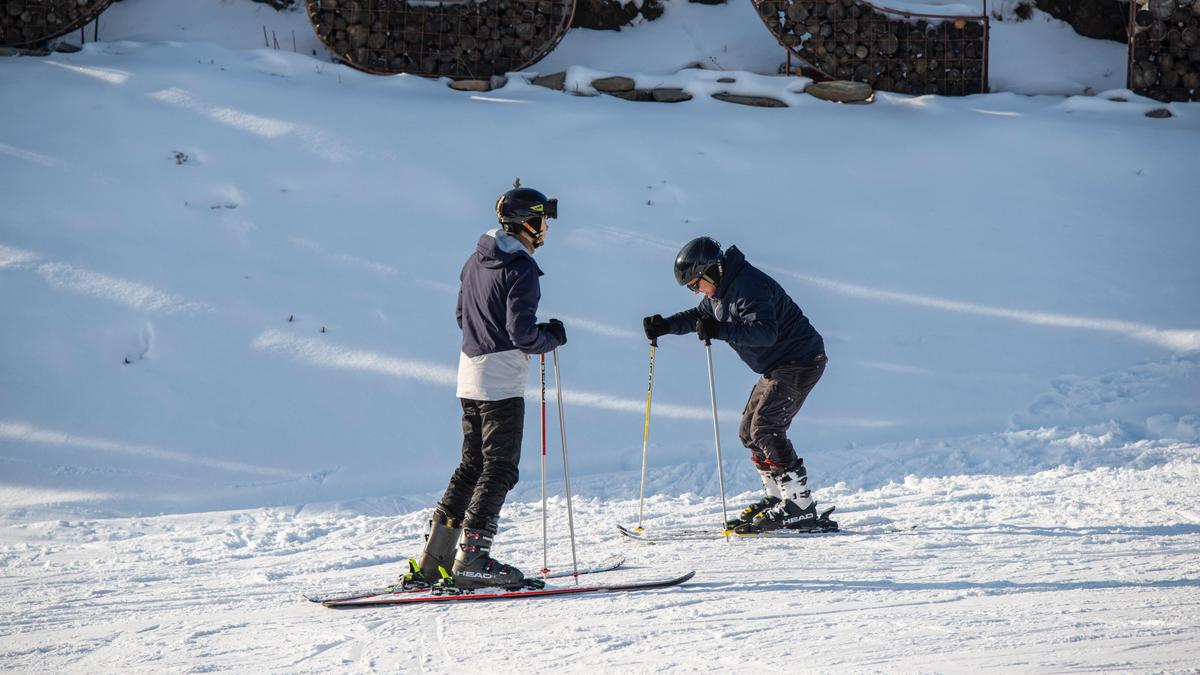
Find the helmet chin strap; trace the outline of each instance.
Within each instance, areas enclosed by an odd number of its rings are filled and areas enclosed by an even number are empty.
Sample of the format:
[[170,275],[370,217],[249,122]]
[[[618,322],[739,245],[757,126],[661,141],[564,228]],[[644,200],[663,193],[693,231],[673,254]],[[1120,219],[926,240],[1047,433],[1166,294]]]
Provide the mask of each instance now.
[[523,223],[523,227],[529,236],[535,249],[543,245],[545,233],[545,219],[543,218],[543,224],[542,228],[536,229],[531,226],[529,222]]

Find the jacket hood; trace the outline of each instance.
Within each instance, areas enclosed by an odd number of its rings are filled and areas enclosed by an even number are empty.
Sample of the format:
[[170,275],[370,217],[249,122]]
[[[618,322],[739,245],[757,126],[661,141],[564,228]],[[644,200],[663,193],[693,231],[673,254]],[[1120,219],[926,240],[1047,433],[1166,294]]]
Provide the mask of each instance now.
[[533,263],[533,258],[529,254],[520,241],[497,228],[482,234],[477,244],[476,251],[480,258],[481,263],[485,268],[495,269],[503,267],[509,264],[518,257],[526,257]]
[[746,265],[746,261],[744,256],[736,246],[732,245],[724,252],[724,262],[721,281],[718,286],[717,297],[723,298],[727,289],[731,286],[734,280]]

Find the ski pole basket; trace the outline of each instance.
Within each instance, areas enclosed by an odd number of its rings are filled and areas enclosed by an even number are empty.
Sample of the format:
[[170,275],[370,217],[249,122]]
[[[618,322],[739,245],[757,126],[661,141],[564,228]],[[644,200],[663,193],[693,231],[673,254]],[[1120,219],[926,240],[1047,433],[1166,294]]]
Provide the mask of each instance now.
[[481,79],[527,68],[550,52],[565,35],[575,10],[575,0],[449,0],[306,0],[308,14],[317,36],[341,62],[360,70],[376,74],[406,73],[423,76],[459,79]]
[[907,94],[967,95],[988,92],[988,44],[990,25],[985,1],[981,15],[950,15],[921,13],[892,9],[864,0],[752,0],[759,15],[787,52],[789,73],[793,56],[799,59],[803,73],[819,80],[839,79],[863,82],[875,89]]
[[47,43],[89,23],[111,4],[112,0],[0,0],[0,46],[11,48],[41,48]]

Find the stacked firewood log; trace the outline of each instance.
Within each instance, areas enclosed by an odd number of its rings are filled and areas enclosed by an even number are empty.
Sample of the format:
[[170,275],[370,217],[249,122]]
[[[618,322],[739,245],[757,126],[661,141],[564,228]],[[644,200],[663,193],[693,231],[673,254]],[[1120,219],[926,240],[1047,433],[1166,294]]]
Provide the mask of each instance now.
[[0,47],[40,47],[50,40],[61,36],[89,22],[110,4],[111,0],[0,0]]
[[344,62],[365,71],[379,73],[405,73],[456,78],[483,78],[525,68],[549,52],[565,34],[574,9],[574,0],[472,0],[454,3],[424,0],[307,0],[308,11],[318,37]]
[[1163,101],[1187,101],[1200,100],[1200,0],[1138,0],[1133,8],[1132,33],[1130,48],[1129,88],[1144,95]]
[[987,17],[932,16],[908,14],[878,6],[864,0],[753,0],[760,16],[782,45],[808,64],[816,76],[864,82],[876,89],[901,93],[958,95],[987,92]]

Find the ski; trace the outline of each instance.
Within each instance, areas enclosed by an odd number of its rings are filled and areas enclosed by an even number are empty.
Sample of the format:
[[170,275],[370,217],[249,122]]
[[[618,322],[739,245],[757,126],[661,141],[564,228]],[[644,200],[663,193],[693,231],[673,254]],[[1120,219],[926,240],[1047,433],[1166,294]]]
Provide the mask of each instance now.
[[[399,582],[385,586],[365,589],[311,593],[304,596],[310,601],[316,603],[325,603],[357,600],[386,595],[393,595],[426,592],[428,588],[403,588]],[[624,556],[616,554],[592,565],[578,568],[579,575],[594,574],[615,570],[621,567],[625,561]],[[574,575],[574,570],[557,570],[532,578],[536,580],[566,578]]]
[[881,534],[913,531],[918,525],[898,525],[894,527],[868,530],[852,529],[848,531],[844,529],[832,530],[779,530],[755,534],[740,534],[709,528],[691,528],[657,529],[651,532],[639,532],[634,529],[618,524],[617,529],[619,534],[629,539],[650,544],[678,541],[696,541],[720,539],[727,537],[753,539],[801,539],[827,536]]
[[383,606],[481,601],[530,599],[591,593],[614,593],[661,589],[677,586],[691,579],[696,572],[690,571],[677,577],[630,583],[566,587],[550,587],[539,589],[523,589],[510,591],[487,589],[454,593],[433,594],[427,591],[415,593],[391,594],[352,600],[324,602],[324,606],[335,609],[344,609]]
[[811,535],[835,533],[839,531],[838,524],[828,518],[836,508],[832,506],[822,510],[817,516],[815,522],[817,529],[809,530],[785,529],[756,533],[739,533],[729,529],[718,531],[705,528],[688,528],[664,529],[650,534],[636,529],[632,530],[618,524],[617,527],[620,534],[629,538],[646,542],[681,540],[711,539],[715,536],[761,537],[770,538],[792,538]]
[[694,528],[667,529],[641,533],[618,524],[617,529],[620,534],[632,540],[648,543],[656,543],[676,541],[710,540],[724,537],[745,538],[769,538],[792,539],[847,533],[840,531],[827,531],[817,530],[813,531],[781,530],[756,534],[739,534],[712,529]]

